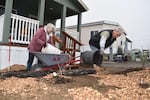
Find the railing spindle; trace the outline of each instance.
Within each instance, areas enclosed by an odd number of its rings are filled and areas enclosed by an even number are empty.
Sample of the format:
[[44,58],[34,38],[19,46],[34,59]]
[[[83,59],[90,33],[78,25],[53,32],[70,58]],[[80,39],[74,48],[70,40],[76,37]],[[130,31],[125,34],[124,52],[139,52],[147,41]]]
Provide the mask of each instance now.
[[17,17],[16,16],[16,21],[15,28],[15,32],[14,41],[17,41],[17,37],[18,27],[18,21],[19,21]]
[[39,21],[37,20],[32,19],[25,17],[13,14],[11,14],[11,21],[12,19],[11,28],[11,41],[14,43],[25,44],[29,44],[29,43],[34,35],[36,31],[39,27]]

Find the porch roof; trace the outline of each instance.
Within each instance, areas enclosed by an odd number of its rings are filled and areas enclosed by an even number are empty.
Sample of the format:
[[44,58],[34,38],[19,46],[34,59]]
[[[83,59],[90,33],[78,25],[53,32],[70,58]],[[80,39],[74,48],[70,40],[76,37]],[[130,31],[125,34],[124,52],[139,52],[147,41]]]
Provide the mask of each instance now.
[[[79,13],[84,12],[88,10],[87,6],[81,1],[83,0],[46,0],[45,5],[45,20],[56,20],[61,18],[61,13],[62,7],[64,4],[67,8],[67,12],[66,17],[76,15]],[[13,3],[13,10],[16,10],[16,12],[13,12],[19,15],[25,16],[27,17],[31,17],[37,19],[38,13],[39,1],[41,0],[14,0]],[[0,5],[5,6],[5,1],[7,0],[0,0]]]

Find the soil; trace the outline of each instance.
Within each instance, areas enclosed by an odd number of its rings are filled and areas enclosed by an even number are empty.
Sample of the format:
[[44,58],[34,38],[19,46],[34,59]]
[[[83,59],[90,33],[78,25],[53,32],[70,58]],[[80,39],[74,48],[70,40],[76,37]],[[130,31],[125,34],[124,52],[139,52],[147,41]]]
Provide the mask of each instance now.
[[[50,71],[46,71],[48,72],[43,71],[29,72],[25,71],[25,66],[19,65],[14,65],[9,68],[0,71],[0,100],[150,100],[150,64],[147,64],[146,67],[141,67],[142,65],[141,63],[129,62],[125,63],[103,62],[102,66],[98,72],[93,74],[88,74],[86,73],[74,75],[61,75],[59,74],[55,75]],[[85,67],[81,66],[80,70],[86,69],[85,68]]]

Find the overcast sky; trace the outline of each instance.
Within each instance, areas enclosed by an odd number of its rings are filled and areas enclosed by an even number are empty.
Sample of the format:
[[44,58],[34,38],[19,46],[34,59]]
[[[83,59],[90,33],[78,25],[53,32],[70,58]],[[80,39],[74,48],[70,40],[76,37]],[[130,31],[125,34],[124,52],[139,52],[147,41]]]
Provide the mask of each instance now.
[[[127,33],[127,37],[133,41],[133,48],[146,49],[150,49],[150,0],[83,0],[83,1],[87,6],[89,9],[87,12],[83,13],[82,18],[82,24],[92,22],[105,20],[112,21],[119,23],[125,30]],[[67,26],[72,25],[76,25],[78,21],[74,21],[78,18],[76,17],[70,17],[72,18],[67,18],[66,24]]]

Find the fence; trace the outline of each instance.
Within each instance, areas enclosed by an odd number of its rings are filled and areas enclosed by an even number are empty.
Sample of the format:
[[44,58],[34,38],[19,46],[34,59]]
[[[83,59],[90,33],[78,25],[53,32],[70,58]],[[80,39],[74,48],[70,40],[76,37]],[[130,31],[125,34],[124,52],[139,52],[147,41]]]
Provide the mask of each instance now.
[[13,43],[25,44],[29,44],[30,41],[33,37],[36,31],[39,27],[39,22],[40,21],[29,18],[13,14],[11,14],[11,27],[10,34],[11,32],[10,39],[12,40],[9,40]]

